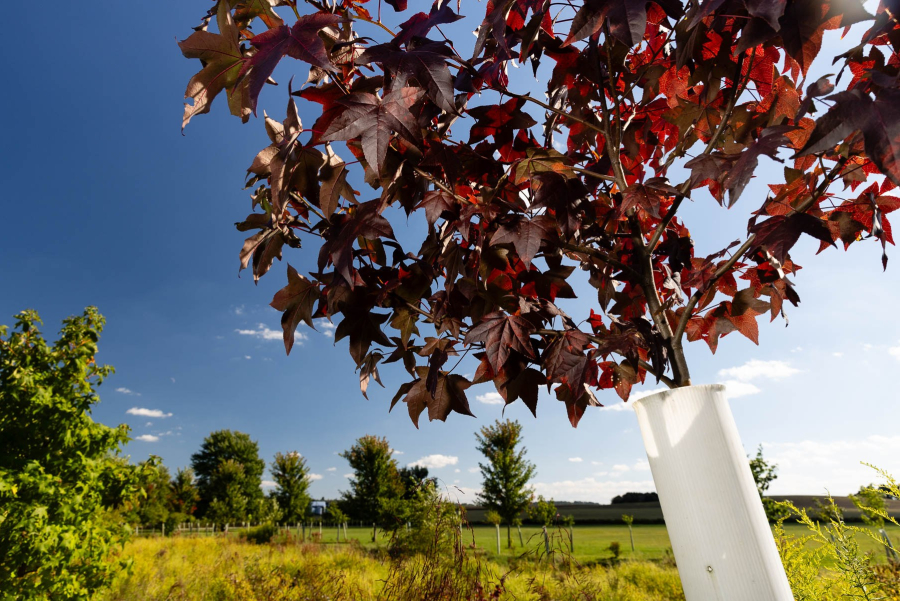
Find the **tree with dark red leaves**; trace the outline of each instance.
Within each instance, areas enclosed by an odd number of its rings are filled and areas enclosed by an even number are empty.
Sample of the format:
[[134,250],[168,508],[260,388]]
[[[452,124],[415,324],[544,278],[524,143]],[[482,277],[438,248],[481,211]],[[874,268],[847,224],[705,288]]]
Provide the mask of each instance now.
[[[900,203],[890,192],[900,183],[900,1],[882,0],[873,16],[856,0],[615,0],[489,0],[468,57],[444,33],[459,30],[462,9],[481,11],[482,3],[440,0],[391,29],[381,18],[383,6],[374,0],[280,0],[281,16],[267,0],[218,0],[195,33],[179,44],[186,57],[201,59],[202,69],[188,83],[184,125],[224,94],[232,113],[247,121],[279,63],[309,75],[291,94],[284,122],[264,118],[271,144],[259,152],[248,170],[257,210],[236,226],[252,233],[240,252],[241,266],[261,278],[288,247],[318,248],[318,270],[304,275],[288,265],[287,284],[271,302],[281,312],[287,352],[299,323],[327,317],[337,324],[336,339],[347,338],[364,393],[382,363],[402,362],[409,375],[391,404],[403,401],[416,424],[422,412],[442,421],[451,411],[471,415],[465,389],[490,380],[508,404],[520,398],[534,413],[541,385],[553,390],[575,426],[600,389],[612,389],[627,401],[632,387],[650,377],[676,388],[692,383],[683,342],[704,340],[714,353],[721,337],[736,331],[757,343],[759,317],[783,315],[784,303],[798,304],[791,250],[803,234],[818,239],[822,248],[872,239],[883,247],[894,242],[888,216]],[[679,211],[687,198],[715,210],[736,205],[764,157],[784,164],[762,202],[751,202],[748,229],[729,247],[702,257]],[[836,74],[807,82],[808,69],[822,50],[824,32],[859,25],[860,45],[834,58]],[[525,63],[548,77],[545,101],[509,90],[509,63]],[[597,291],[596,311],[570,317],[557,302],[576,296],[571,282],[578,267]],[[397,242],[390,219],[403,214],[425,213],[418,240]],[[470,352],[481,362],[472,380],[454,372],[455,356]],[[311,128],[302,127],[294,98],[322,108]],[[391,11],[407,10],[407,1],[387,1]]]

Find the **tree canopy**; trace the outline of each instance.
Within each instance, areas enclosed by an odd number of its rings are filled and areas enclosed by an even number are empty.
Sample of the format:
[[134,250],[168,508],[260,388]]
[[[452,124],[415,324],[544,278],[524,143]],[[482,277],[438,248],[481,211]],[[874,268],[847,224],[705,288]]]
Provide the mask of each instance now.
[[[386,438],[367,435],[358,439],[349,450],[343,452],[340,456],[348,461],[355,475],[349,480],[350,490],[342,492],[341,508],[352,520],[359,520],[369,523],[384,523],[390,521],[388,513],[397,508],[397,504],[403,496],[404,490],[396,461],[392,457],[392,450]],[[387,526],[394,525],[388,522]]]
[[305,460],[297,451],[285,454],[276,452],[272,465],[271,471],[276,487],[272,494],[277,501],[282,513],[282,519],[286,522],[292,524],[305,521],[309,510],[311,499],[309,493],[309,469]]
[[[887,215],[900,206],[892,191],[900,181],[900,29],[897,0],[881,0],[873,16],[856,0],[706,0],[695,2],[628,0],[493,0],[487,3],[439,1],[389,28],[364,0],[276,2],[294,13],[278,13],[268,4],[219,0],[180,47],[186,58],[200,59],[202,68],[188,83],[183,126],[223,94],[233,114],[248,122],[276,68],[296,71],[283,120],[263,119],[271,144],[259,151],[247,170],[255,211],[236,225],[249,235],[240,252],[240,267],[252,269],[255,281],[266,274],[287,247],[312,249],[317,268],[306,274],[287,264],[287,284],[270,302],[282,315],[286,351],[290,353],[297,325],[326,317],[337,322],[336,340],[348,338],[364,395],[382,363],[401,362],[409,375],[390,405],[403,401],[414,424],[427,409],[429,419],[445,420],[450,412],[471,415],[466,388],[490,381],[508,404],[520,398],[535,413],[539,386],[551,386],[574,427],[588,407],[600,405],[596,390],[613,390],[624,400],[648,375],[674,388],[692,383],[682,343],[703,340],[714,353],[721,338],[735,331],[758,343],[760,318],[775,319],[800,302],[791,250],[803,235],[818,242],[821,251],[867,239],[885,247],[894,240]],[[688,225],[681,210],[688,199],[711,211],[743,205],[749,218],[746,230],[734,232],[735,242],[717,249]],[[859,44],[834,59],[834,75],[808,81],[809,68],[822,51],[824,34],[858,25]],[[581,272],[596,291],[596,309],[569,317],[557,303],[573,296]],[[448,358],[472,350],[480,365],[471,378],[456,373]],[[464,29],[462,9],[478,33],[471,48],[444,35],[445,28]],[[746,198],[745,188],[764,164],[768,187],[766,198]],[[418,211],[425,220],[401,245],[393,227]],[[317,119],[304,128],[294,99],[314,109]],[[544,87],[545,100],[515,90]],[[535,79],[524,69],[511,79],[508,67],[528,64]],[[408,2],[388,2],[396,11],[406,11]]]
[[128,530],[122,520],[106,519],[105,512],[120,507],[137,494],[139,472],[118,454],[127,439],[127,426],[109,427],[93,421],[90,409],[99,401],[96,389],[113,369],[97,363],[98,341],[105,321],[96,308],[88,307],[82,315],[65,319],[58,340],[50,345],[39,330],[40,319],[35,311],[25,311],[17,315],[14,331],[0,325],[0,590],[5,598],[26,599],[89,599],[124,566],[124,561],[109,557],[117,543],[124,542]]
[[509,420],[503,421],[497,420],[493,425],[482,427],[476,437],[479,450],[488,461],[479,464],[483,481],[481,490],[478,494],[478,501],[482,506],[499,514],[507,526],[508,546],[512,547],[511,527],[529,506],[534,493],[528,486],[536,471],[535,466],[525,458],[526,451],[524,447],[520,448],[522,426],[516,421]]
[[[252,512],[254,504],[262,500],[263,494],[260,487],[265,465],[264,460],[260,458],[258,444],[245,433],[228,430],[221,430],[210,433],[204,440],[199,451],[191,455],[192,467],[196,477],[196,485],[199,493],[198,514],[204,517],[213,500],[218,498],[221,503],[229,499],[228,503],[233,507],[245,503],[247,511]],[[226,514],[231,515],[235,512],[228,510]]]

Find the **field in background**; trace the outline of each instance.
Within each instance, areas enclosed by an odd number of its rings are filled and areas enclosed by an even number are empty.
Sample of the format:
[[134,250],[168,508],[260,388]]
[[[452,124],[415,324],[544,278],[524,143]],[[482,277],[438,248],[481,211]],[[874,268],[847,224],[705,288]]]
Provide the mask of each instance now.
[[[573,530],[574,552],[570,554],[580,563],[590,563],[612,558],[613,554],[609,548],[611,543],[618,541],[622,558],[629,559],[660,561],[668,558],[671,547],[665,526],[658,524],[637,524],[633,527],[635,552],[631,551],[628,528],[623,525],[576,525]],[[463,531],[463,541],[488,557],[499,559],[504,562],[524,554],[540,554],[546,549],[541,529],[533,526],[522,526],[522,547],[516,528],[512,529],[514,549],[507,549],[506,527],[501,525],[501,556],[497,558],[496,529],[489,525],[474,525],[471,529]],[[377,544],[372,541],[372,528],[350,527],[347,531],[350,540],[359,543],[364,549],[373,549],[388,544],[389,536],[379,531]],[[548,528],[551,550],[569,552],[568,531],[560,528]],[[860,534],[857,538],[863,552],[873,552],[877,562],[885,562],[884,548],[875,541]],[[323,525],[320,542],[326,546],[337,546],[338,529]],[[786,533],[796,537],[802,537],[809,534],[805,526],[790,523],[785,525]],[[895,545],[900,545],[900,528],[889,525],[886,529]],[[198,535],[178,534],[175,538],[224,538],[220,535],[202,534]],[[227,538],[239,538],[242,528],[231,528]],[[295,527],[288,531],[296,547],[300,541]],[[308,542],[313,534],[318,539],[318,526],[306,530]],[[347,542],[342,531],[340,536],[342,546]]]

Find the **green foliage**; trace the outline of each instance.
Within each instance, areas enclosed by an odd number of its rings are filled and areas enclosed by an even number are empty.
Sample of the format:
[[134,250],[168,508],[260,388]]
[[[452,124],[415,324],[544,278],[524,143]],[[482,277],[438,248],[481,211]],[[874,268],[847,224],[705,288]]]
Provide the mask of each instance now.
[[354,476],[350,481],[350,490],[342,493],[341,507],[352,519],[370,523],[378,523],[385,527],[396,526],[398,521],[389,517],[398,510],[397,502],[402,498],[404,491],[396,461],[391,457],[392,451],[387,439],[367,435],[358,439],[350,449],[342,453],[341,457],[347,460],[354,472]]
[[292,524],[304,521],[309,511],[311,499],[308,491],[310,482],[309,477],[309,469],[305,460],[298,452],[294,451],[286,454],[276,453],[271,470],[276,487],[272,494],[277,501],[284,521]]
[[765,495],[772,482],[777,479],[777,464],[768,462],[764,459],[762,445],[759,445],[756,456],[749,461],[750,468],[765,511],[766,515],[770,522],[775,522],[786,515],[784,508],[772,499],[766,497]]
[[634,517],[633,515],[623,514],[622,516],[622,520],[627,526],[631,527],[634,521]]
[[41,320],[33,310],[17,314],[14,332],[0,325],[0,590],[6,599],[90,599],[126,562],[110,558],[110,552],[128,536],[125,524],[110,514],[136,495],[138,488],[138,471],[116,454],[127,440],[127,426],[111,428],[91,420],[91,407],[99,401],[95,389],[113,370],[94,362],[104,318],[91,306],[81,316],[66,318],[58,340],[50,346],[37,328]]
[[609,546],[609,550],[613,555],[613,559],[619,559],[621,552],[621,544],[617,541],[612,541]]
[[267,522],[255,527],[250,528],[241,535],[244,539],[256,544],[265,544],[271,542],[278,532],[278,528],[273,522]]
[[[260,486],[265,463],[259,456],[258,444],[245,433],[228,430],[214,431],[204,439],[200,450],[191,456],[192,466],[195,474],[199,497],[197,514],[204,518],[211,518],[208,512],[214,499],[219,499],[218,516],[223,509],[222,504],[226,498],[234,510],[243,504],[242,512],[252,510],[256,503],[264,497]],[[239,521],[245,517],[246,513],[241,513]],[[227,468],[221,467],[226,463],[231,465]]]
[[404,489],[403,498],[408,500],[414,497],[417,490],[428,481],[428,469],[423,466],[412,466],[399,468],[399,475]]
[[498,525],[502,522],[502,518],[498,512],[490,510],[485,513],[484,518],[485,522],[494,525]]
[[849,497],[856,507],[860,509],[862,521],[866,524],[878,528],[883,528],[885,521],[883,515],[885,515],[886,509],[883,491],[873,485],[861,487],[859,491],[856,495],[849,495]]
[[247,495],[244,486],[246,476],[243,465],[232,459],[221,462],[209,479],[215,483],[216,496],[212,499],[206,512],[206,518],[221,526],[244,521],[250,507],[250,500]]
[[338,525],[343,524],[348,521],[348,516],[341,510],[337,504],[332,503],[327,507],[326,514],[326,518],[334,524]]
[[528,507],[527,513],[529,520],[542,526],[548,526],[552,524],[558,513],[553,500],[545,500],[543,496],[539,495],[536,502]]
[[199,499],[199,493],[194,481],[194,471],[190,468],[179,468],[176,473],[170,485],[170,511],[188,516],[192,516],[196,510],[196,506]]
[[450,553],[458,535],[459,518],[454,505],[442,499],[436,486],[432,481],[427,481],[416,490],[411,499],[403,501],[403,513],[397,519],[398,527],[394,528],[389,546],[389,553],[392,558],[410,557],[416,554],[426,553]]
[[509,420],[503,421],[497,420],[493,425],[482,427],[476,437],[479,451],[486,457],[487,462],[479,464],[483,480],[482,489],[478,496],[478,500],[481,505],[500,514],[507,525],[508,547],[512,546],[510,526],[529,505],[534,493],[527,485],[535,474],[535,466],[525,459],[526,448],[518,449],[522,436],[522,426],[516,421]]
[[128,520],[143,527],[158,528],[167,521],[170,511],[171,500],[170,478],[168,469],[159,462],[158,458],[152,457],[148,460],[139,463],[140,479],[140,485],[143,493],[130,513]]

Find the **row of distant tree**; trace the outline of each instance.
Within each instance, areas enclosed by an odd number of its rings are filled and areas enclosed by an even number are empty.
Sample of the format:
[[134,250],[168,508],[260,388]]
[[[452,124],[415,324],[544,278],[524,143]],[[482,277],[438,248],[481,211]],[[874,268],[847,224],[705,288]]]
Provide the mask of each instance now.
[[[261,487],[266,464],[259,454],[258,444],[245,433],[221,429],[206,436],[198,452],[192,454],[190,467],[178,469],[174,474],[154,456],[136,466],[142,494],[137,501],[123,505],[119,511],[127,522],[151,528],[197,520],[221,524],[260,522],[300,523],[310,519],[310,469],[300,452],[276,453],[270,466],[274,487],[266,494]],[[333,521],[353,520],[388,528],[407,523],[422,489],[429,488],[429,499],[435,499],[438,483],[423,466],[400,467],[386,438],[366,434],[340,455],[350,463],[353,475],[338,501],[330,504],[326,517]],[[522,518],[547,522],[542,513],[526,512],[534,498],[530,482],[535,474],[535,466],[525,458],[526,451],[522,445],[522,427],[517,421],[499,421],[484,427],[476,436],[477,447],[486,459],[480,465],[483,483],[477,502],[497,515],[508,528],[521,522]]]

